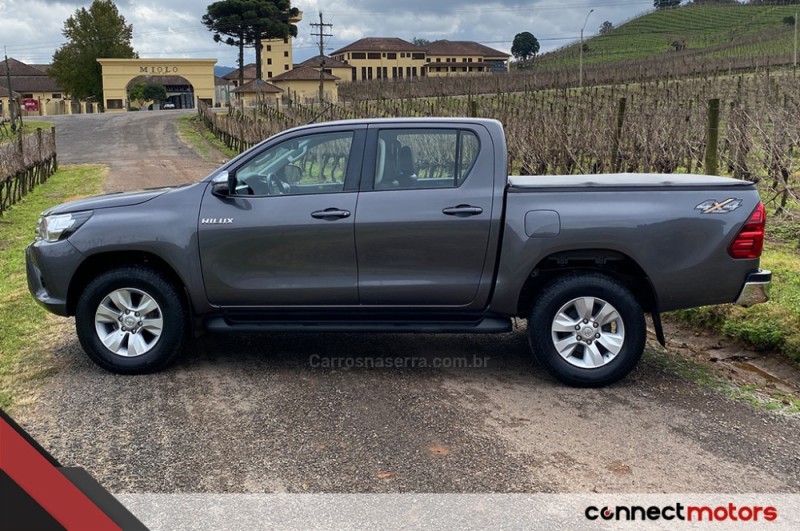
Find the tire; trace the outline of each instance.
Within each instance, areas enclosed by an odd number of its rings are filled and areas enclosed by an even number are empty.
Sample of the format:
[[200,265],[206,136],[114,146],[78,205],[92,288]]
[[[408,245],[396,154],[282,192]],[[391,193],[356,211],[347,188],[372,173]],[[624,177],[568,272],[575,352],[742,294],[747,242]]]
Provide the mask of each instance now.
[[601,387],[617,382],[633,370],[642,356],[646,338],[646,324],[641,306],[628,289],[620,283],[601,274],[587,273],[566,275],[555,280],[546,286],[532,307],[528,324],[530,345],[535,357],[556,379],[568,385],[578,387]]
[[76,331],[83,349],[96,364],[109,371],[121,374],[139,374],[157,371],[167,365],[182,349],[187,339],[189,329],[187,307],[176,286],[159,273],[151,269],[137,266],[129,266],[111,270],[100,275],[87,285],[78,301],[76,312]]

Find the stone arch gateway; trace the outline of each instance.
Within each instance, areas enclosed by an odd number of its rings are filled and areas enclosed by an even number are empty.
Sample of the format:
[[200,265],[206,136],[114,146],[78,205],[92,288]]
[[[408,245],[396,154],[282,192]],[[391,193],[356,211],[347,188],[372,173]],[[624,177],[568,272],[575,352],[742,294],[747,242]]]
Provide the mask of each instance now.
[[118,112],[127,110],[127,88],[132,79],[142,76],[154,77],[161,76],[180,76],[189,82],[193,88],[194,94],[194,106],[199,101],[207,102],[210,106],[214,104],[215,85],[214,69],[217,59],[132,59],[100,58],[96,60],[101,64],[103,84],[103,104],[106,112]]

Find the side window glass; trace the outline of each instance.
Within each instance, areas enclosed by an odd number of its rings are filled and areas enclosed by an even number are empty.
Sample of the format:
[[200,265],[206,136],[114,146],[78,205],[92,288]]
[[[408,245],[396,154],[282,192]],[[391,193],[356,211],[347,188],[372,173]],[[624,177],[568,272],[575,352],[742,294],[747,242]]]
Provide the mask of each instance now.
[[477,158],[480,146],[477,136],[472,131],[453,129],[384,129],[379,132],[376,159],[374,188],[378,190],[439,188],[458,187],[466,180]]
[[277,195],[300,195],[343,192],[354,132],[349,132],[315,134],[285,141],[260,153],[236,170],[237,186],[236,195],[272,196]]

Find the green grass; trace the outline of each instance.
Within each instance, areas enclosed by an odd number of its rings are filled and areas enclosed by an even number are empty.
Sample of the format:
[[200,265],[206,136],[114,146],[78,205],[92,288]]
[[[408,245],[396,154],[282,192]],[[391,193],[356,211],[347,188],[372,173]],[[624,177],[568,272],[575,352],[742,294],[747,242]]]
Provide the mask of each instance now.
[[[783,21],[784,17],[794,16],[798,5],[702,5],[655,11],[634,19],[604,34],[585,40],[589,50],[583,53],[584,64],[589,65],[641,59],[674,52],[672,42],[679,41],[685,43],[687,51],[698,53],[703,57],[761,57],[790,56],[793,48],[793,28]],[[554,66],[565,65],[577,66],[579,59],[579,43],[572,45],[540,57],[537,61],[540,65]]]
[[52,369],[46,358],[37,352],[47,330],[46,323],[51,320],[56,321],[61,319],[49,314],[35,303],[28,291],[25,272],[24,249],[33,240],[36,223],[42,211],[56,204],[81,197],[99,193],[107,170],[103,165],[79,165],[75,166],[64,166],[45,183],[35,189],[0,217],[0,279],[0,325],[2,329],[0,336],[0,407],[7,408],[14,403],[18,395],[25,390],[26,384],[47,375]]
[[220,152],[226,157],[231,158],[235,157],[238,153],[230,149],[223,143],[216,138],[212,132],[205,128],[197,116],[183,116],[178,119],[178,133],[181,140],[193,149],[204,159],[218,163],[222,161],[215,160],[212,154],[214,149]]

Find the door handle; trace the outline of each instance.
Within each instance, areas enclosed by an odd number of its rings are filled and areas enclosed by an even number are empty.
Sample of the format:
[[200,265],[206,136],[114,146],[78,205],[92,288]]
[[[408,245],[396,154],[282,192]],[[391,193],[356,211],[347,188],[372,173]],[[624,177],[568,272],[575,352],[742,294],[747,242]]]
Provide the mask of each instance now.
[[483,208],[469,205],[462,205],[464,204],[453,207],[444,208],[442,212],[446,215],[451,215],[459,217],[465,217],[477,215],[483,213]]
[[326,208],[328,209],[311,212],[312,218],[319,219],[332,220],[346,218],[350,216],[351,212],[346,210],[342,210],[337,208]]

